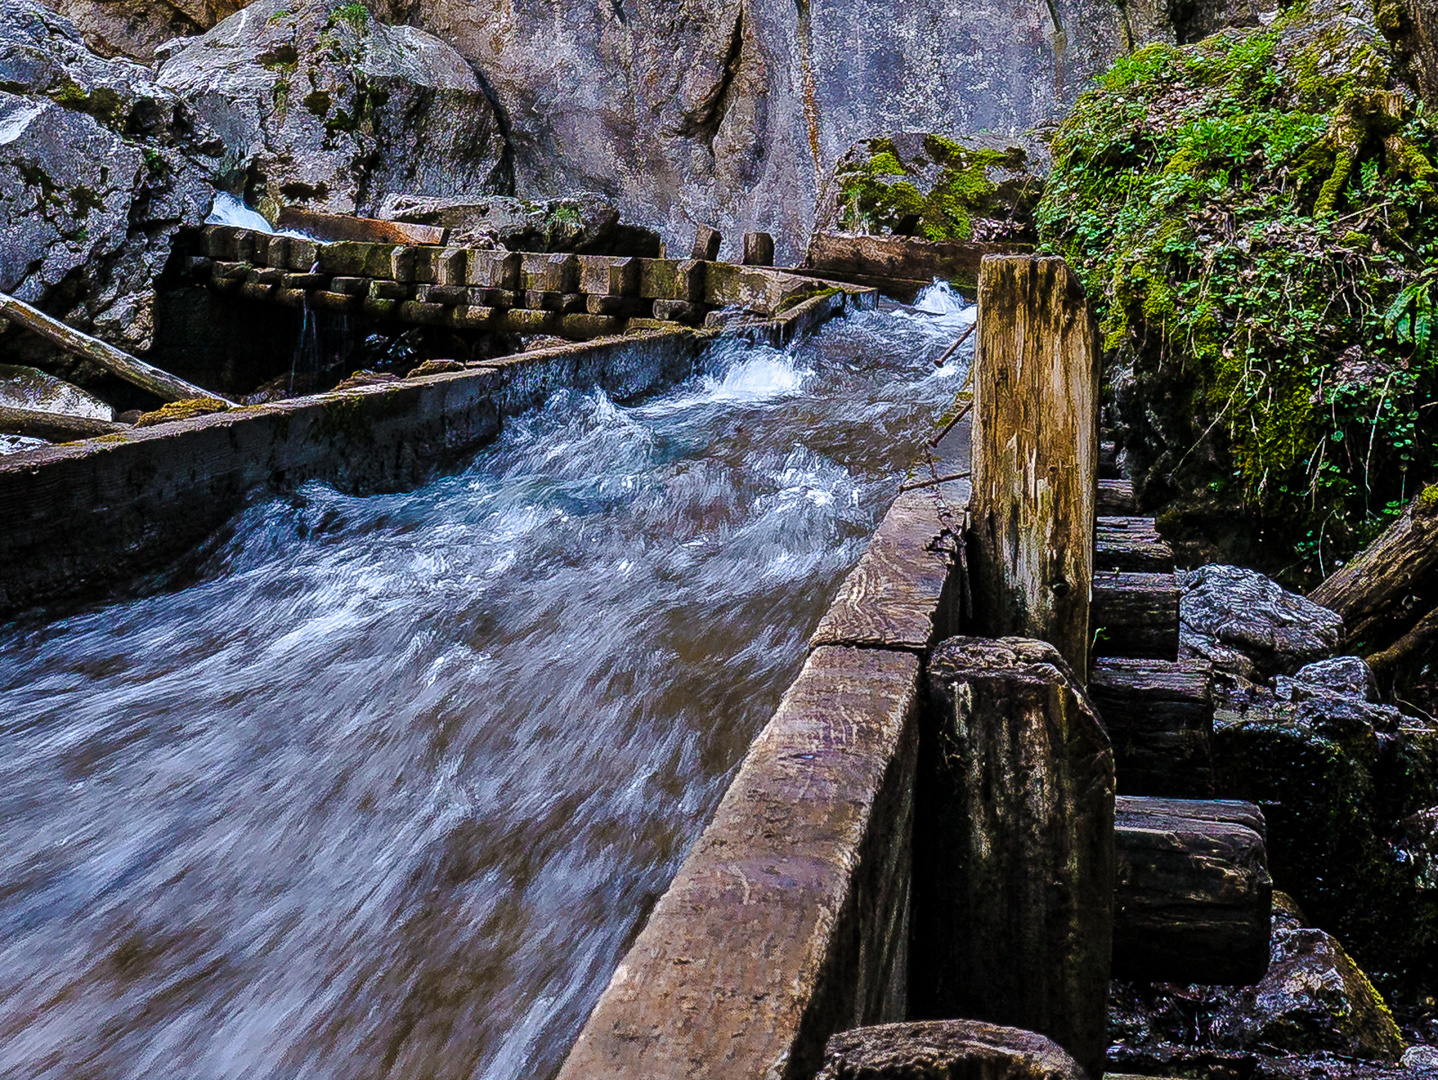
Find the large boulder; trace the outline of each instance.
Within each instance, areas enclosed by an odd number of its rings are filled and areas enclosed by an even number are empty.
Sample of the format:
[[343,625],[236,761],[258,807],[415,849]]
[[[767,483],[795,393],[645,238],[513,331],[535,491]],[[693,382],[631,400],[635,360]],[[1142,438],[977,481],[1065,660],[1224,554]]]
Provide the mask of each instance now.
[[950,138],[930,133],[905,132],[894,136],[865,139],[849,149],[837,162],[816,215],[815,230],[855,233],[899,233],[936,241],[959,240],[1033,242],[1036,238],[1032,211],[1042,191],[1042,178],[1047,169],[1047,155],[1042,143],[1032,139],[991,135]]
[[1258,985],[1230,992],[1212,1025],[1215,1045],[1229,1050],[1268,1047],[1291,1053],[1334,1052],[1371,1060],[1397,1062],[1405,1050],[1405,1043],[1384,1000],[1334,937],[1317,928],[1278,929],[1273,936],[1269,971]]
[[[155,84],[148,70],[129,61],[103,59],[87,50],[73,24],[33,0],[0,0],[0,288],[127,349],[146,348],[153,332],[153,283],[169,256],[170,239],[176,228],[201,222],[210,206],[209,163],[217,145],[176,97]],[[2,348],[12,359],[28,358],[34,345],[9,332]]]
[[1210,660],[1216,668],[1250,679],[1277,673],[1291,674],[1305,664],[1330,656],[1342,642],[1343,624],[1339,616],[1284,588],[1258,572],[1238,567],[1214,564],[1181,574],[1180,625],[1180,655]]
[[437,38],[413,27],[385,25],[361,3],[336,4],[325,0],[259,0],[199,37],[161,51],[158,83],[186,100],[225,140],[225,170],[234,186],[244,184],[247,201],[271,218],[286,204],[335,213],[373,214],[385,196],[395,193],[468,199],[511,192],[513,182],[508,146],[493,106],[472,69],[456,51]]

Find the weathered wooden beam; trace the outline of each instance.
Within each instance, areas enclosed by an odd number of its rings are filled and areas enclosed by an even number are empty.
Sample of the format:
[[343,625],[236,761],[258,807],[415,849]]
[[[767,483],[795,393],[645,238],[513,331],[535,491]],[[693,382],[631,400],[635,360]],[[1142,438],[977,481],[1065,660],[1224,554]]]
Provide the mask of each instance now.
[[1270,948],[1272,885],[1266,866],[1266,850],[1261,833],[1236,820],[1211,820],[1219,816],[1262,820],[1257,807],[1198,801],[1189,809],[1174,807],[1174,800],[1123,799],[1116,807],[1115,846],[1118,866],[1114,908],[1113,977],[1142,981],[1250,985],[1259,981],[1267,970]]
[[1077,1063],[1050,1039],[1029,1031],[971,1020],[943,1020],[879,1025],[845,1031],[831,1037],[826,1048],[824,1067],[815,1080],[1089,1080]]
[[40,410],[34,410],[0,405],[0,433],[43,439],[54,442],[65,442],[130,430],[130,425],[88,417],[83,417]]
[[1097,519],[1095,543],[1095,569],[1161,573],[1173,573],[1175,563],[1172,548],[1160,538],[1156,529],[1154,519],[1128,516],[1101,516]]
[[0,291],[0,316],[9,321],[42,337],[70,353],[87,359],[122,379],[146,390],[166,402],[198,398],[226,399],[143,362],[104,342],[74,329],[28,304]]
[[1311,600],[1343,616],[1348,640],[1382,647],[1401,635],[1427,609],[1402,603],[1408,596],[1421,593],[1432,595],[1438,591],[1438,484],[1423,490],[1371,545],[1308,594]]
[[438,227],[412,224],[405,222],[380,220],[350,215],[341,215],[317,212],[293,207],[284,207],[279,213],[276,223],[277,228],[303,232],[320,241],[353,241],[398,244],[441,244],[448,230]]
[[1077,678],[1054,645],[1029,639],[956,637],[938,645],[930,662],[915,816],[914,865],[914,950],[910,958],[910,1013],[917,1018],[967,1017],[1026,1028],[1052,1038],[1094,1076],[1103,1073],[1113,894],[1113,760],[1109,741]]
[[1051,642],[1078,672],[1087,672],[1098,443],[1099,355],[1092,318],[1081,286],[1063,259],[997,256],[985,258],[980,269],[978,331],[974,369],[973,492],[970,510],[971,584],[978,632],[992,636],[1021,635]]
[[742,263],[745,265],[770,267],[774,265],[774,241],[771,235],[763,232],[745,233],[743,241]]
[[1132,515],[1137,513],[1137,503],[1131,481],[1124,479],[1099,479],[1097,499],[1100,515]]
[[1213,728],[1212,665],[1206,661],[1179,661],[1101,658],[1094,661],[1088,684],[1089,693],[1107,729],[1114,749],[1118,790],[1129,795],[1201,798],[1213,794],[1212,737]]
[[722,233],[708,225],[699,225],[696,229],[696,233],[691,252],[691,258],[695,260],[714,261],[718,259],[722,237]]
[[1093,575],[1091,620],[1095,633],[1093,655],[1177,660],[1180,591],[1173,574],[1117,572],[1104,570]]

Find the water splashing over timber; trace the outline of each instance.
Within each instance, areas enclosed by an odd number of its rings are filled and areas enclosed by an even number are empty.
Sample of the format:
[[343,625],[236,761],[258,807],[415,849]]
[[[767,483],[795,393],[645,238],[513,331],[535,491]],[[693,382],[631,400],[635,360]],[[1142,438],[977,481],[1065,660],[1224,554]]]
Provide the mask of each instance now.
[[802,662],[805,640],[895,492],[896,481],[963,379],[962,363],[935,371],[931,360],[954,339],[953,314],[856,314],[786,352],[725,342],[714,349],[708,374],[640,405],[618,406],[600,394],[566,393],[515,422],[464,471],[409,493],[357,499],[316,484],[243,513],[198,579],[164,594],[0,630],[0,1075],[8,1077],[346,1078],[543,1078],[553,1072],[628,941],[712,811],[731,772]]

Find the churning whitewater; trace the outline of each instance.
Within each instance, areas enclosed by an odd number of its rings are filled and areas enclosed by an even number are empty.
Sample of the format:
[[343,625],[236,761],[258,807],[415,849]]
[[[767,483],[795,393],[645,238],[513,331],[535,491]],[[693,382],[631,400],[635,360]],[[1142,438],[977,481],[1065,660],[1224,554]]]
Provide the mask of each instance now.
[[935,285],[916,309],[853,314],[786,351],[722,341],[711,349],[703,376],[637,405],[569,391],[514,422],[463,471],[409,493],[358,499],[319,485],[256,503],[216,542],[198,573],[151,596],[0,631],[0,1075],[28,1078],[536,1078],[552,1074],[622,953],[712,811],[737,763],[802,663],[807,637],[895,494],[897,482],[964,379],[969,351],[937,371],[933,362],[974,317],[953,292]]

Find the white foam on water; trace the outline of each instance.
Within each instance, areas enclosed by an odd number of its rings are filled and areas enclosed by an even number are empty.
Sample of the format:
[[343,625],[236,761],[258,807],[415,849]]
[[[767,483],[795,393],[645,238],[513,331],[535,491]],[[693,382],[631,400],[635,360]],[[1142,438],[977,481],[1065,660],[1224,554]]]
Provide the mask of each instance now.
[[919,311],[935,315],[960,315],[974,310],[975,305],[965,298],[948,282],[935,278],[931,284],[920,291],[913,305]]
[[214,224],[232,226],[273,235],[274,231],[267,220],[237,197],[227,192],[216,192],[210,212],[206,219],[206,224]]

